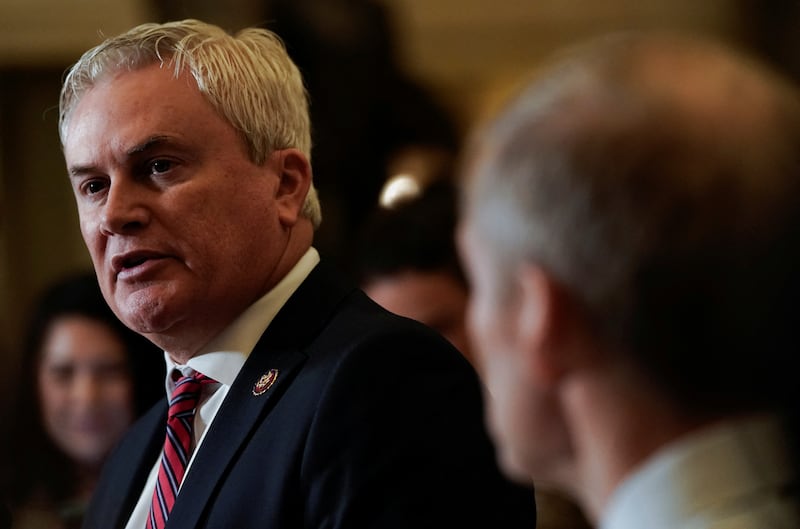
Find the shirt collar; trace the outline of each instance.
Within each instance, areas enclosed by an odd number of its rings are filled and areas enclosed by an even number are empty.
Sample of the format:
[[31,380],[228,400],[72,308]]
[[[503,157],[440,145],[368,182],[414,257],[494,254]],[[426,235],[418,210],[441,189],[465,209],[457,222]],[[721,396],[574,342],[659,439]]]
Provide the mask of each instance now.
[[261,336],[283,306],[320,261],[319,253],[311,246],[285,277],[268,292],[249,307],[221,333],[213,339],[184,365],[178,365],[174,363],[167,352],[164,353],[166,364],[166,394],[170,396],[175,386],[171,374],[176,368],[184,375],[200,372],[226,386],[232,385],[239,372]]
[[781,419],[772,415],[760,415],[735,421],[727,421],[691,434],[661,449],[623,482],[613,494],[599,527],[603,529],[669,529],[686,526],[687,520],[696,520],[703,516],[711,516],[720,509],[733,506],[745,496],[760,488],[780,486],[791,481],[793,474]]

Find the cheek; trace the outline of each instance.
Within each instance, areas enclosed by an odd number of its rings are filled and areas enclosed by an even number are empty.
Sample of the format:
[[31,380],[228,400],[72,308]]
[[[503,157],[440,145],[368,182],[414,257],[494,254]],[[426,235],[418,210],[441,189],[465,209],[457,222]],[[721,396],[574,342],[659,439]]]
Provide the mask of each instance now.
[[98,242],[98,232],[99,234],[97,223],[88,213],[79,210],[80,223],[80,230],[85,244],[93,259],[97,258]]
[[45,430],[52,437],[56,439],[61,437],[61,435],[69,421],[72,414],[72,410],[70,406],[69,389],[62,383],[55,383],[46,377],[40,377],[39,385],[40,413],[42,422]]
[[43,373],[39,375],[38,381],[39,395],[43,415],[47,416],[58,413],[66,408],[67,398],[69,391],[68,384],[63,381],[59,381]]
[[102,401],[105,409],[114,411],[125,417],[132,415],[133,409],[133,388],[130,380],[117,380],[108,382],[103,387],[103,397]]
[[509,358],[501,358],[507,352],[497,348],[484,359],[483,377],[487,386],[486,407],[486,416],[487,424],[496,448],[498,461],[507,477],[524,482],[529,482],[532,469],[528,463],[528,451],[531,445],[536,445],[535,427],[531,423],[533,415],[531,396],[518,369]]
[[501,349],[505,348],[507,337],[504,332],[501,310],[487,297],[476,293],[469,303],[466,314],[467,326],[467,332],[471,342],[477,370],[489,385],[494,385],[490,372],[501,366],[496,365]]
[[508,337],[504,331],[499,311],[494,309],[492,305],[476,297],[467,312],[468,328],[473,346],[473,354],[476,368],[485,386],[487,393],[487,415],[489,423],[497,442],[502,444],[507,435],[509,426],[513,426],[515,422],[514,418],[518,410],[519,386],[519,372],[514,363],[514,356],[509,344]]
[[540,456],[553,456],[558,452],[563,442],[563,437],[560,433],[557,406],[552,397],[533,387],[527,376],[523,351],[519,351],[514,341],[513,328],[509,323],[514,315],[509,311],[505,311],[496,304],[483,301],[477,296],[468,312],[469,327],[473,340],[476,367],[485,385],[487,393],[486,408],[487,423],[496,446],[499,460],[508,477],[524,481],[543,467]]
[[572,459],[571,442],[557,397],[550,393],[541,391],[520,380],[513,382],[513,378],[509,376],[508,389],[498,399],[492,411],[492,427],[496,439],[503,468],[509,476],[517,478],[533,478],[568,486],[570,483],[560,483],[565,469],[569,469]]

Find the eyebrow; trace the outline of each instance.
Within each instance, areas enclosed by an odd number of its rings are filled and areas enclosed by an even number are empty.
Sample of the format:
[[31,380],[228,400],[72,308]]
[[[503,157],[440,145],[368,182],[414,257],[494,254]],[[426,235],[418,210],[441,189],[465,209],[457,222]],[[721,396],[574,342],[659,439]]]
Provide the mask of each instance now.
[[[140,155],[162,144],[169,142],[172,138],[166,135],[156,135],[148,138],[142,142],[133,146],[125,151],[125,154],[128,158]],[[78,177],[90,173],[95,172],[95,167],[91,165],[79,165],[69,168],[69,173],[70,177]]]
[[126,156],[135,156],[166,142],[170,141],[171,137],[164,135],[157,135],[149,138],[141,143],[134,146],[126,151]]

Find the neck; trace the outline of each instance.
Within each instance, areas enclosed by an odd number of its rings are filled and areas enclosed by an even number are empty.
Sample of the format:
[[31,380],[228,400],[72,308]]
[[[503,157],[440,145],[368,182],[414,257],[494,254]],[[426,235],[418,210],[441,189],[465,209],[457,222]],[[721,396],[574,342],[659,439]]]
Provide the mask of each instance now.
[[700,426],[696,420],[690,420],[680,413],[650,385],[642,383],[631,373],[598,370],[587,374],[578,375],[564,387],[563,402],[573,440],[577,481],[576,494],[580,496],[584,507],[596,524],[604,512],[613,493],[623,480],[655,452],[667,443]]

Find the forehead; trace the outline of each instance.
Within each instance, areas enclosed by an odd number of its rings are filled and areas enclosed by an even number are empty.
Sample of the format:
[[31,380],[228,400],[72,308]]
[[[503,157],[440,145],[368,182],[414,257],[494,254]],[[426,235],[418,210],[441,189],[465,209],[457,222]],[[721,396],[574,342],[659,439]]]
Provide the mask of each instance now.
[[220,119],[209,102],[199,90],[193,77],[186,73],[176,76],[171,68],[156,63],[130,71],[125,70],[112,72],[100,78],[93,86],[83,93],[70,114],[65,131],[65,152],[69,154],[89,140],[124,140],[129,135],[142,134],[144,129],[159,130],[203,129],[211,121]]
[[48,329],[46,338],[42,345],[42,352],[44,362],[61,362],[74,361],[86,357],[100,357],[117,360],[124,359],[123,344],[115,332],[104,322],[82,315],[64,315],[53,320]]
[[121,93],[128,96],[138,94],[139,98],[129,99],[130,102],[155,97],[166,102],[177,101],[181,98],[189,98],[188,101],[195,101],[194,95],[202,95],[193,76],[186,71],[178,72],[168,63],[149,63],[136,67],[111,69],[100,76],[81,93],[79,94],[73,107],[73,114],[87,107],[87,100],[96,105],[98,99],[106,99]]

